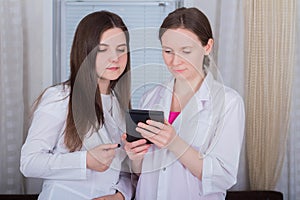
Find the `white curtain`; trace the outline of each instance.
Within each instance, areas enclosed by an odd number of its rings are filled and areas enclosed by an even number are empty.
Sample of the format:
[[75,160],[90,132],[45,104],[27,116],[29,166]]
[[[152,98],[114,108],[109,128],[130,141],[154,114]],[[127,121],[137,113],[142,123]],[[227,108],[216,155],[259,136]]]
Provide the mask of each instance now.
[[287,147],[285,160],[280,180],[279,181],[277,187],[278,190],[282,191],[284,195],[284,199],[291,200],[295,200],[299,199],[300,195],[300,122],[300,92],[299,88],[300,82],[300,36],[299,38],[300,30],[300,2],[297,0],[297,9],[296,32],[295,57],[294,74],[293,89],[291,111],[291,117],[290,128]]
[[[211,23],[213,29],[214,37],[217,42],[214,47],[214,57],[222,75],[225,84],[235,89],[244,96],[244,43],[244,8],[243,1],[235,0],[223,1],[219,0],[201,1],[193,0],[185,0],[184,6],[189,7],[194,6],[205,12]],[[291,114],[290,131],[286,153],[285,162],[282,171],[281,178],[278,183],[276,190],[281,191],[284,195],[284,200],[296,200],[300,195],[300,122],[300,92],[299,88],[300,82],[300,12],[300,1],[297,1],[297,18],[296,43],[294,76],[292,102]],[[249,190],[249,184],[248,171],[247,167],[245,149],[243,149],[241,157],[237,183],[231,190]]]
[[22,188],[22,177],[19,171],[20,150],[23,140],[23,115],[24,111],[23,98],[23,43],[22,20],[21,0],[1,0],[0,3],[0,139],[0,193],[5,194],[17,194],[21,192]]
[[[244,84],[244,18],[243,1],[235,0],[225,0],[227,1],[215,0],[205,1],[187,0],[184,5],[188,7],[194,6],[203,11],[209,19],[213,30],[213,34],[215,41],[213,53],[212,57],[213,57],[223,79],[224,84],[235,89],[243,96],[245,91]],[[238,176],[238,182],[231,190],[244,190],[248,188],[248,175],[246,162],[245,145],[243,145]]]
[[249,170],[250,188],[253,190],[274,190],[280,177],[284,160],[289,126],[293,78],[295,41],[296,4],[296,0],[277,1],[269,0],[264,1],[256,0],[249,0],[245,2],[245,20],[247,23],[245,27],[247,37],[245,41],[247,54],[246,64],[247,96],[246,108],[247,118],[246,128],[247,136],[247,154]]

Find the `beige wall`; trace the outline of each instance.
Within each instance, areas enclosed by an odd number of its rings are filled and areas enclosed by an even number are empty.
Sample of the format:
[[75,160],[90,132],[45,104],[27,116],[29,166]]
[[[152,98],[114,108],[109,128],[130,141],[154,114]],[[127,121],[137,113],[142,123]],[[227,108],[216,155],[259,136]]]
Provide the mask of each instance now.
[[[30,107],[34,101],[44,88],[52,84],[52,0],[26,0],[22,1],[23,29],[24,53],[24,101],[25,113],[24,134],[26,135],[28,124],[28,116]],[[41,181],[36,179],[25,179],[26,187],[28,193],[39,193],[41,186]]]

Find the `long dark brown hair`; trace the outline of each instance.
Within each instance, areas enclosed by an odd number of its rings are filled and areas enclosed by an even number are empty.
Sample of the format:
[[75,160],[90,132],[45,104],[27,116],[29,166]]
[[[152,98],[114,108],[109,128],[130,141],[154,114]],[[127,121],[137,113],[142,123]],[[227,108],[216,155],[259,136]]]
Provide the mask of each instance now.
[[121,109],[125,110],[130,107],[130,62],[129,37],[128,30],[121,18],[117,15],[113,13],[105,11],[100,11],[89,14],[81,20],[76,30],[71,50],[70,61],[71,72],[69,81],[70,87],[70,94],[67,121],[66,120],[65,139],[65,145],[72,151],[79,150],[82,146],[82,141],[85,135],[91,130],[97,130],[104,124],[104,118],[100,91],[97,82],[97,75],[95,67],[96,63],[95,63],[98,47],[102,34],[107,30],[113,28],[118,28],[122,29],[126,37],[127,49],[127,65],[122,75],[116,80],[110,82],[110,89],[115,91],[115,93],[120,104]]
[[[66,88],[67,87],[70,89],[68,111],[64,133],[64,142],[69,151],[71,152],[82,149],[82,141],[88,132],[93,131],[97,131],[104,123],[104,117],[100,91],[98,86],[96,68],[96,57],[99,44],[103,33],[107,30],[113,28],[118,28],[122,29],[126,37],[127,51],[127,62],[125,70],[119,78],[110,82],[110,90],[113,90],[120,104],[120,108],[124,111],[131,107],[130,98],[130,86],[131,82],[130,69],[130,60],[129,37],[128,30],[122,19],[116,14],[106,11],[99,11],[87,15],[78,24],[74,37],[71,49],[70,58],[70,75],[69,79],[61,84]],[[38,97],[33,108],[35,110],[38,106],[44,92]]]

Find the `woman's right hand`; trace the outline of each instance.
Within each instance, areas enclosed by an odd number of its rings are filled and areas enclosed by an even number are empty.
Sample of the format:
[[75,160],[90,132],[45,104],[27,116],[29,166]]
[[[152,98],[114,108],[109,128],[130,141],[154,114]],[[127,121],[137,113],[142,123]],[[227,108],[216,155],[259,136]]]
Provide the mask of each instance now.
[[102,144],[92,149],[87,152],[86,162],[87,168],[97,171],[102,172],[108,169],[113,160],[115,156],[116,150],[119,146],[119,144]]
[[143,160],[144,155],[148,152],[149,147],[151,146],[150,144],[146,144],[147,141],[144,139],[140,139],[136,141],[132,142],[128,142],[126,139],[127,135],[124,133],[122,136],[122,141],[124,145],[124,148],[129,158],[133,161],[138,161]]
[[149,144],[145,144],[148,142],[144,139],[142,139],[132,142],[128,142],[126,139],[127,135],[124,133],[122,136],[122,141],[124,145],[124,148],[128,156],[131,161],[131,171],[136,174],[138,175],[141,173],[142,169],[142,164],[144,156],[148,151],[148,150],[151,145]]

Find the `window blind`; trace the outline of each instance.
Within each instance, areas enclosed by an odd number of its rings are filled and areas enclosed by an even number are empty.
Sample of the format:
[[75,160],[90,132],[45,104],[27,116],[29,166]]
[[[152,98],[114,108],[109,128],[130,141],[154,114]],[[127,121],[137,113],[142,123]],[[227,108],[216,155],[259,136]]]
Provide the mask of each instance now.
[[137,107],[142,94],[151,87],[155,85],[166,81],[170,76],[170,75],[162,60],[160,43],[158,39],[158,29],[166,15],[180,5],[180,1],[172,0],[159,2],[146,0],[144,1],[85,1],[61,0],[60,23],[60,44],[60,81],[68,80],[70,71],[69,63],[70,55],[70,50],[76,27],[81,19],[86,15],[92,12],[100,10],[105,10],[116,13],[123,19],[129,30],[130,39],[132,86],[131,97],[133,109]]

